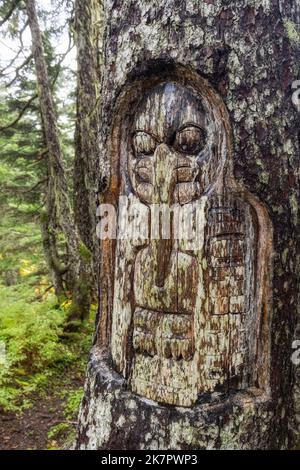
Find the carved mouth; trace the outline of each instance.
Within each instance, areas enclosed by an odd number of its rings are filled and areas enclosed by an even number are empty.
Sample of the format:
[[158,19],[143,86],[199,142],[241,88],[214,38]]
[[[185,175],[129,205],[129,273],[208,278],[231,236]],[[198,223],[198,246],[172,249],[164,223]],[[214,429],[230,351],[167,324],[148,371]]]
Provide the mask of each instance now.
[[167,314],[165,312],[149,310],[137,307],[134,313],[134,318],[133,341],[134,349],[138,352],[152,357],[158,354],[166,358],[172,358],[176,360],[191,360],[194,352],[193,327],[193,321],[191,316],[184,314],[173,313]]
[[195,168],[194,168],[189,165],[183,165],[176,168],[177,176],[177,181],[181,183],[186,182],[190,182],[194,181],[195,175]]
[[190,310],[186,311],[187,310],[166,310],[168,311],[157,309],[149,308],[145,305],[141,304],[137,304],[136,307],[135,311],[135,315],[140,315],[142,314],[148,316],[152,314],[158,315],[159,317],[162,316],[166,316],[170,315],[175,318],[188,318],[192,316],[194,311]]
[[[195,175],[195,168],[194,168],[189,165],[182,165],[173,169],[173,173],[176,172],[177,174],[177,182],[190,182],[194,181]],[[144,166],[137,166],[135,170],[138,183],[151,183],[151,169],[147,166],[142,165]]]

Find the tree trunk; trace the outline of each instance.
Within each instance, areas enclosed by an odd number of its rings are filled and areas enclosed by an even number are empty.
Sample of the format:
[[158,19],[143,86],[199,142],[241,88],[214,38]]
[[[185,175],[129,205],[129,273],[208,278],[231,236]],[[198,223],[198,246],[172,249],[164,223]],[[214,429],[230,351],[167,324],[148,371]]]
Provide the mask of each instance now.
[[96,225],[96,199],[98,178],[97,173],[99,157],[97,140],[99,127],[98,117],[98,111],[100,96],[100,74],[102,53],[100,49],[102,45],[101,35],[103,28],[103,20],[99,3],[91,0],[76,1],[75,8],[75,37],[77,48],[77,110],[75,144],[74,195],[75,218],[83,241],[91,250],[95,247]]
[[[47,212],[43,217],[43,233],[48,230],[48,235],[44,236],[44,245],[47,251],[51,269],[55,262],[53,248],[55,244],[51,238],[54,234],[50,227],[56,226],[60,227],[66,239],[69,254],[68,269],[68,275],[71,280],[71,284],[73,295],[73,300],[70,312],[70,320],[82,319],[88,315],[90,304],[90,290],[89,267],[91,256],[89,250],[81,240],[76,226],[69,197],[57,122],[51,88],[45,59],[41,33],[39,27],[36,9],[34,0],[26,0],[28,21],[32,37],[32,50],[35,63],[39,97],[44,131],[48,149],[48,171]],[[54,281],[60,292],[62,286],[57,277],[57,269],[52,270],[55,277]]]
[[[225,2],[209,0],[201,2],[170,0],[166,2],[119,0],[104,2],[105,30],[99,130],[99,178],[107,183],[101,197],[99,212],[101,217],[100,302],[95,342],[88,368],[85,395],[81,408],[76,449],[284,449],[294,447],[297,437],[297,414],[299,399],[296,368],[291,359],[299,314],[299,137],[298,112],[292,101],[292,84],[297,79],[299,54],[299,7],[283,0]],[[156,205],[174,211],[164,229],[169,229],[169,236],[162,235],[164,217],[151,212]],[[105,226],[116,218],[118,222],[114,239],[114,228],[105,232]],[[123,235],[134,219],[135,235]],[[116,214],[110,220],[106,216],[112,206]],[[159,230],[154,238],[151,231],[155,221]],[[185,227],[192,221],[192,232]],[[133,207],[140,209],[137,217]]]
[[77,108],[75,142],[74,189],[74,202],[75,222],[78,228],[81,238],[92,254],[93,258],[90,268],[90,275],[94,280],[93,284],[94,298],[97,294],[97,257],[98,252],[96,248],[96,205],[98,186],[98,167],[99,160],[98,149],[99,115],[98,111],[100,96],[100,74],[101,73],[103,21],[102,8],[99,2],[92,0],[76,1],[75,8],[75,39],[77,47]]

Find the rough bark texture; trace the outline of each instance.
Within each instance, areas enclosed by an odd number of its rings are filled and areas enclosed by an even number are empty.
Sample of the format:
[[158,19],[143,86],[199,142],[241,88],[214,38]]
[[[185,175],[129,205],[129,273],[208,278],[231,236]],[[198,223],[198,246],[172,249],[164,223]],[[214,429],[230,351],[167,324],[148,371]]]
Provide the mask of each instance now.
[[78,227],[81,238],[90,251],[95,255],[96,235],[96,197],[98,189],[98,169],[99,157],[98,140],[99,124],[98,120],[99,116],[100,86],[102,54],[103,14],[101,4],[97,1],[86,0],[75,2],[75,38],[77,49],[77,108],[75,142],[74,189],[74,203],[75,221]]
[[253,449],[270,449],[278,446],[278,430],[274,425],[274,413],[273,406],[262,397],[257,396],[249,391],[224,398],[217,395],[203,397],[202,403],[192,408],[188,408],[159,405],[153,401],[140,397],[128,391],[124,379],[113,371],[111,363],[96,350],[91,355],[88,372],[85,392],[80,419],[79,435],[76,448],[81,449],[91,449],[134,450],[138,449],[153,450],[181,449],[185,450],[226,449],[248,450]]
[[[272,320],[266,324],[265,335],[270,337],[270,372],[268,393],[261,396],[248,390],[205,396],[200,394],[196,405],[187,409],[160,405],[132,393],[128,380],[117,374],[116,361],[111,362],[111,328],[113,319],[114,277],[115,264],[121,263],[121,258],[114,259],[115,242],[107,241],[102,243],[100,283],[100,307],[96,340],[88,371],[85,397],[81,410],[77,448],[184,448],[292,448],[297,440],[296,411],[299,407],[299,385],[296,381],[297,371],[291,360],[292,344],[299,321],[299,279],[300,269],[299,246],[299,117],[292,103],[292,82],[297,79],[299,56],[299,3],[281,0],[226,2],[208,0],[201,2],[171,0],[167,2],[117,0],[104,2],[106,28],[104,38],[104,61],[100,115],[100,181],[109,184],[102,200],[115,204],[120,191],[119,159],[118,134],[116,130],[129,113],[129,103],[135,103],[158,81],[179,79],[186,74],[187,83],[195,73],[206,79],[227,106],[233,138],[233,172],[235,180],[265,206],[273,228],[272,269]],[[105,357],[99,352],[105,348]]]

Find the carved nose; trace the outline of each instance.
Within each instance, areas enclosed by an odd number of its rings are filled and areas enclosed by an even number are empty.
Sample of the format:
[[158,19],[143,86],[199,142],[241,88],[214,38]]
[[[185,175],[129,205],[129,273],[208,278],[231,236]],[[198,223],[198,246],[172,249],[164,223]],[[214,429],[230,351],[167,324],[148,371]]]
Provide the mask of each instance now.
[[161,203],[171,203],[173,193],[176,182],[176,173],[177,157],[174,151],[165,144],[159,144],[156,149],[153,156],[154,192],[154,203],[158,204]]
[[[165,144],[160,144],[156,149],[153,156],[154,192],[154,203],[159,204],[166,204],[171,205],[176,181],[176,177],[177,155]],[[152,241],[152,254],[155,260],[156,270],[156,278],[155,282],[158,287],[163,287],[169,270],[173,245],[172,228],[172,220],[169,218],[167,222],[161,218],[158,222],[160,229],[160,239]],[[164,239],[161,237],[162,231],[162,223],[169,223],[170,225],[168,232],[170,235],[170,239]]]

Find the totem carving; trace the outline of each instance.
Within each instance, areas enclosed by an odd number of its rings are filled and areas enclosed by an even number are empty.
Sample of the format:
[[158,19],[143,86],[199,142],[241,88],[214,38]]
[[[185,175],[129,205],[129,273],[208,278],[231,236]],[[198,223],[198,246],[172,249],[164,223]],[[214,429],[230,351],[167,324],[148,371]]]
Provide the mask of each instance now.
[[[173,80],[164,80],[146,89],[128,113],[127,123],[117,136],[119,195],[125,199],[123,210],[119,205],[114,256],[110,349],[114,369],[126,378],[129,389],[136,394],[163,404],[190,407],[195,405],[203,394],[245,389],[267,389],[268,333],[270,315],[269,294],[271,271],[268,231],[271,230],[267,213],[259,201],[237,182],[232,174],[230,132],[227,115],[221,112],[222,106],[209,87],[200,88]],[[119,236],[123,229],[134,221],[134,236]]]

